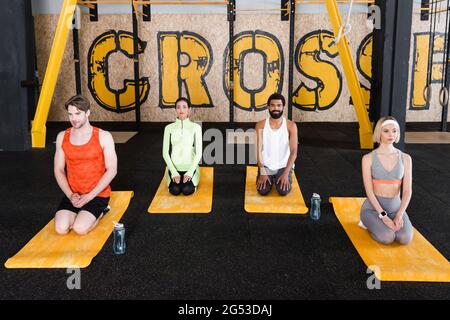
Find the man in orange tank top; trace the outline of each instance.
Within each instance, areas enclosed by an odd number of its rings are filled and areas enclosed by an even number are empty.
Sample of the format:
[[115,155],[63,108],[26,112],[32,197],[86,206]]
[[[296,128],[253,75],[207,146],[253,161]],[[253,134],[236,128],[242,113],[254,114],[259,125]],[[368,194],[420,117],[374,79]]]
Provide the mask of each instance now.
[[59,133],[56,140],[56,149],[54,161],[54,174],[58,184],[65,195],[62,200],[55,215],[55,229],[57,233],[62,235],[68,233],[72,228],[78,235],[85,235],[95,228],[98,222],[107,211],[111,189],[109,185],[117,172],[117,158],[113,139],[110,133],[90,125],[89,121],[90,109],[90,103],[85,97],[78,95],[69,99],[65,105],[72,127]]

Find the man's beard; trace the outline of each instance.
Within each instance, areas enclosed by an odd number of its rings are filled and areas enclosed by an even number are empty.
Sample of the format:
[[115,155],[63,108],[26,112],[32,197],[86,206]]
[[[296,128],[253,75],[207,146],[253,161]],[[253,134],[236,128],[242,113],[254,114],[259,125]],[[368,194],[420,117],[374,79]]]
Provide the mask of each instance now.
[[72,123],[73,128],[78,129],[80,129],[88,122],[86,121],[82,122],[79,122],[77,126],[76,126]]
[[269,111],[270,116],[274,119],[278,119],[281,118],[282,114],[283,116],[283,111]]

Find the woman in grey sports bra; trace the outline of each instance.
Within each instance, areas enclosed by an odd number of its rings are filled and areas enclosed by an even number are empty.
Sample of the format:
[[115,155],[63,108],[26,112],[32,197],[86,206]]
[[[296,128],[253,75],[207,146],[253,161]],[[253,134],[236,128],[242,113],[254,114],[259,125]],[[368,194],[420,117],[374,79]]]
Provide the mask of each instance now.
[[399,141],[400,133],[398,122],[392,117],[382,117],[376,124],[373,137],[374,141],[379,143],[379,147],[363,157],[362,163],[363,179],[367,198],[361,208],[360,218],[361,218],[360,226],[368,230],[373,239],[384,244],[389,244],[396,241],[402,244],[407,244],[413,239],[413,228],[406,211],[412,195],[412,164],[411,157],[395,148],[393,144]]

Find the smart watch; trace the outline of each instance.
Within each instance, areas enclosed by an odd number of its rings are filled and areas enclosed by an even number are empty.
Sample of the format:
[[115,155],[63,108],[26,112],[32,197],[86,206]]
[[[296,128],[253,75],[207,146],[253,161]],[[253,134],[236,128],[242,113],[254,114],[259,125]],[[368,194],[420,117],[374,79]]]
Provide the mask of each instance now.
[[381,211],[383,212],[379,213],[378,217],[381,219],[387,215],[388,214],[384,211]]

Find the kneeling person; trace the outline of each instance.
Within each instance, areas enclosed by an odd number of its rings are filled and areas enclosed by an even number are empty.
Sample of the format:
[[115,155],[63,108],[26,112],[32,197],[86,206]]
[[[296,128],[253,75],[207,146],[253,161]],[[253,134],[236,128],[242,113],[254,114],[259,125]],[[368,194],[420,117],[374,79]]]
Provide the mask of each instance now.
[[72,127],[58,134],[56,142],[56,149],[54,161],[54,174],[58,184],[65,195],[60,204],[55,216],[55,229],[58,234],[67,234],[72,228],[77,234],[85,235],[95,228],[102,216],[107,210],[111,189],[109,185],[117,171],[117,159],[113,139],[110,133],[90,125],[89,121],[90,109],[90,103],[85,97],[77,95],[71,98],[65,104]]
[[[166,126],[164,131],[163,146],[163,157],[166,163],[168,169],[167,182],[169,192],[174,195],[178,195],[182,193],[185,195],[189,195],[195,192],[200,180],[200,169],[199,165],[202,155],[202,131],[200,126],[189,119],[191,108],[189,100],[185,98],[179,98],[175,104],[175,109],[177,117],[176,121]],[[168,152],[171,148],[171,153]]]
[[262,195],[268,195],[274,183],[279,195],[287,195],[291,190],[294,165],[297,155],[297,146],[298,140],[296,123],[282,117],[285,103],[284,97],[280,94],[274,93],[269,98],[267,103],[270,116],[265,120],[259,121],[256,125],[256,146],[258,170],[257,183],[257,190]]

